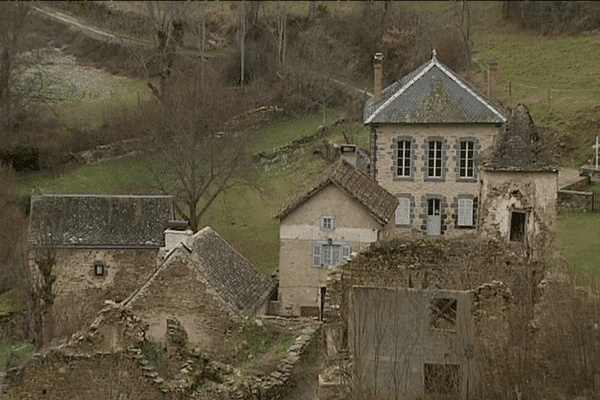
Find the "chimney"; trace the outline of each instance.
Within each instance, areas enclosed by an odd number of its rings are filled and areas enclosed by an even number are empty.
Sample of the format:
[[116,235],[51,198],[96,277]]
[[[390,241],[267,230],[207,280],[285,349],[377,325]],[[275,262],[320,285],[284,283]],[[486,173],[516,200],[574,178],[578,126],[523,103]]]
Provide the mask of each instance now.
[[176,246],[181,243],[191,252],[193,248],[193,232],[188,229],[188,221],[177,221],[171,220],[168,224],[168,228],[164,231],[165,237],[165,254],[169,254],[170,251]]
[[340,146],[341,152],[341,158],[346,161],[350,164],[355,168],[356,168],[357,160],[356,145],[352,144],[344,144]]
[[498,102],[498,88],[497,90],[498,82],[498,64],[497,60],[493,60],[489,62],[488,71],[488,98],[493,102]]
[[382,70],[383,53],[377,52],[374,56],[374,95],[375,101],[379,101],[381,98],[383,87],[383,68]]

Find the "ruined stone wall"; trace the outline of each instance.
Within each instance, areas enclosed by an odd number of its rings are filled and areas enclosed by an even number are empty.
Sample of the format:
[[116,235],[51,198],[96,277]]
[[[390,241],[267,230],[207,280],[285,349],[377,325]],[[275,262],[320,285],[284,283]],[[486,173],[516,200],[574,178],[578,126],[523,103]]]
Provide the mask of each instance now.
[[500,172],[484,171],[483,178],[482,197],[483,201],[479,219],[480,231],[487,235],[503,240],[508,240],[510,235],[512,211],[522,211],[527,213],[526,227],[528,240],[543,235],[554,236],[557,212],[558,172]]
[[[389,192],[395,195],[412,195],[412,210],[411,227],[396,227],[391,236],[401,236],[418,237],[426,233],[427,219],[427,196],[437,196],[441,199],[442,235],[446,237],[460,236],[474,229],[458,228],[456,223],[458,208],[457,195],[470,195],[477,199],[480,195],[479,180],[481,176],[477,167],[473,179],[460,179],[458,175],[458,163],[459,139],[474,140],[476,149],[475,160],[476,165],[482,153],[492,145],[493,139],[498,132],[498,128],[491,124],[487,126],[461,125],[446,125],[412,124],[410,125],[385,125],[378,128],[376,134],[377,145],[374,150],[376,159],[376,181]],[[395,144],[398,139],[412,141],[412,176],[407,179],[399,179],[395,177],[394,167],[395,153]],[[443,144],[443,179],[427,179],[426,156],[428,149],[428,139],[442,140]]]
[[189,336],[189,341],[202,347],[212,352],[217,352],[224,346],[227,333],[231,321],[234,316],[233,312],[225,307],[215,290],[210,287],[190,259],[184,254],[185,250],[178,248],[161,267],[157,274],[126,305],[145,322],[149,324],[149,328],[146,334],[149,340],[166,342],[167,319],[176,318],[181,324]]
[[34,399],[62,400],[67,399],[94,399],[98,400],[121,399],[136,399],[161,400],[165,398],[162,392],[146,378],[132,356],[124,352],[84,354],[67,354],[60,352],[51,352],[45,355],[37,355],[22,368],[7,371],[2,387],[2,398],[7,400]]

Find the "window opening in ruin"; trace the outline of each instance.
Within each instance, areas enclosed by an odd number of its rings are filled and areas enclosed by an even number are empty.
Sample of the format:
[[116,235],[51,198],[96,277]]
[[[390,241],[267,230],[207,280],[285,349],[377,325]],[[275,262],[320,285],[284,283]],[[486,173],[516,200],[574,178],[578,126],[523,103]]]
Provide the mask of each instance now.
[[396,173],[398,177],[411,177],[411,141],[407,140],[401,140],[397,142],[397,169]]
[[437,298],[432,300],[431,305],[431,313],[430,328],[435,329],[454,332],[456,331],[457,303],[457,300],[452,298]]
[[96,261],[94,264],[94,272],[95,276],[104,276],[105,272],[105,265],[104,263],[100,261]]
[[511,215],[510,230],[510,241],[515,242],[523,242],[525,238],[526,234],[526,227],[527,213],[522,211],[512,211]]
[[442,141],[429,141],[428,164],[428,177],[433,178],[442,178]]
[[[424,364],[424,390],[425,394],[435,394],[438,396],[450,396],[458,394],[460,387],[459,374],[459,365],[453,364]],[[446,398],[444,397],[435,397],[438,398]]]

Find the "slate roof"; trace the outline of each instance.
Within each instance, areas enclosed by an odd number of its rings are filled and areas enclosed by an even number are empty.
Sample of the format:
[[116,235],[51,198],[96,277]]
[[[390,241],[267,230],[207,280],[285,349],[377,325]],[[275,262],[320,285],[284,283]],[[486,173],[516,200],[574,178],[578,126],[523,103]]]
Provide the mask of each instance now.
[[380,100],[370,99],[365,103],[363,118],[365,124],[378,123],[500,123],[507,121],[503,111],[451,70],[437,60],[434,52],[433,58],[408,75],[384,89]]
[[375,181],[365,174],[355,168],[345,160],[339,159],[325,171],[305,186],[303,190],[288,199],[285,206],[274,217],[281,220],[320,190],[331,183],[335,185],[344,192],[368,210],[374,218],[383,224],[387,224],[394,213],[398,203],[398,199],[382,187]]
[[223,299],[237,313],[245,317],[251,317],[255,315],[256,309],[266,301],[277,285],[277,281],[270,276],[264,274],[256,268],[210,227],[206,227],[194,235],[194,239],[192,257],[201,273],[209,283]]
[[497,171],[557,171],[556,167],[551,165],[542,140],[539,136],[537,130],[526,106],[519,104],[516,109],[510,111],[508,120],[503,126],[496,138],[490,154],[484,158],[482,168],[486,170]]
[[29,239],[30,244],[74,248],[156,248],[164,246],[164,231],[169,220],[173,219],[173,196],[119,196],[97,195],[37,195],[31,197],[31,205]]

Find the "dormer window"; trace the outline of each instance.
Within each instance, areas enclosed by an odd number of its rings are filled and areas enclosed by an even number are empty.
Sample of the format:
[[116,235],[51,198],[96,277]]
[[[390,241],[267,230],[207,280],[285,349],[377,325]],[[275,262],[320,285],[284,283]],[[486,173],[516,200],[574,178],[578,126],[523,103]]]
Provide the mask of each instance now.
[[321,216],[320,219],[320,229],[325,232],[331,232],[335,230],[335,217],[333,216]]
[[100,261],[96,261],[94,264],[94,275],[97,276],[104,276],[105,274],[105,265],[104,263]]

